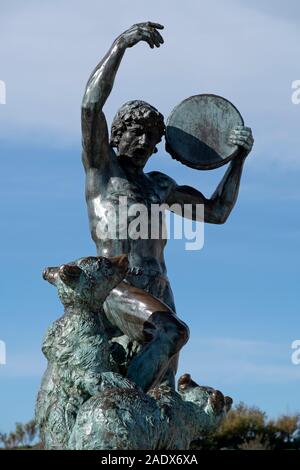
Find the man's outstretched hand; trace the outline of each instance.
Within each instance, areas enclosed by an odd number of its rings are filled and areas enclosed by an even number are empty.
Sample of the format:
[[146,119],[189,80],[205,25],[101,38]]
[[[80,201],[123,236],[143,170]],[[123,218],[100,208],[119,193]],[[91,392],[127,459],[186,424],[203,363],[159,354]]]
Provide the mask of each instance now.
[[151,48],[158,47],[165,42],[158,30],[165,28],[161,24],[148,21],[148,22],[141,23],[135,24],[130,28],[120,35],[117,40],[121,42],[126,47],[132,47],[141,41],[147,42]]
[[237,145],[241,147],[243,151],[243,155],[246,156],[249,154],[252,149],[254,141],[251,128],[243,126],[235,126],[237,127],[233,128],[229,136],[229,143]]

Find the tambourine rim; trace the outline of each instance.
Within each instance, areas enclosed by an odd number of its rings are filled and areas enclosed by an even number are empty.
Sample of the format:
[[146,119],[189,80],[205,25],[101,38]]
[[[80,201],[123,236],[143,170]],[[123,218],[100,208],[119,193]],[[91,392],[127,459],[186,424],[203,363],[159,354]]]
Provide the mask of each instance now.
[[236,157],[240,150],[238,148],[229,156],[225,158],[220,162],[212,163],[213,164],[205,163],[193,163],[185,159],[174,150],[172,146],[168,140],[168,130],[169,122],[171,118],[178,108],[182,106],[185,102],[190,101],[195,98],[202,97],[212,97],[220,99],[229,103],[232,107],[237,113],[241,120],[241,125],[244,125],[244,120],[241,114],[235,105],[229,100],[219,95],[214,94],[210,93],[203,93],[201,94],[193,95],[185,99],[173,108],[167,119],[166,124],[166,130],[165,135],[166,143],[170,148],[171,153],[170,154],[172,158],[178,161],[186,166],[196,169],[206,170],[215,169],[220,167],[224,165]]

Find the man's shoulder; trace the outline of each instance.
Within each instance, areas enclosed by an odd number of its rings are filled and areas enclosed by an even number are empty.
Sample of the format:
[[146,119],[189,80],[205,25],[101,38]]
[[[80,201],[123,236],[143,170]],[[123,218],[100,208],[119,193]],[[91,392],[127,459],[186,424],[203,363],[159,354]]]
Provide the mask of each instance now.
[[174,179],[167,175],[161,172],[157,171],[152,171],[146,174],[149,179],[156,185],[163,189],[164,187],[165,189],[176,186],[176,183]]

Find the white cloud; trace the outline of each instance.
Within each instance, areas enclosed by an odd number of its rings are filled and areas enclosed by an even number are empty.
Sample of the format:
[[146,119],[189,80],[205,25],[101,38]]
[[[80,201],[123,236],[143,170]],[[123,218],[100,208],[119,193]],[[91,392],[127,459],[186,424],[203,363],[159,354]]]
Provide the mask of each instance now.
[[67,0],[44,2],[32,0],[25,3],[15,0],[1,9],[2,18],[0,59],[2,79],[7,83],[7,105],[0,108],[2,138],[25,138],[33,141],[48,138],[50,143],[80,143],[80,104],[84,86],[90,72],[118,34],[134,22],[149,19],[165,24],[165,45],[159,50],[152,51],[145,45],[139,45],[127,52],[106,110],[110,119],[122,102],[135,97],[150,101],[167,115],[175,104],[187,96],[201,92],[213,92],[226,96],[236,104],[254,130],[256,139],[255,152],[267,159],[283,161],[289,165],[299,165],[299,136],[298,127],[300,107],[291,104],[291,82],[299,78],[298,59],[299,29],[288,15],[275,14],[281,11],[279,4],[269,9],[256,5],[249,8],[245,2],[213,0],[209,3],[192,0],[188,2],[154,0],[150,2],[133,0],[129,3],[121,0],[110,2],[88,0],[84,2]]
[[251,0],[251,2],[244,0],[235,0],[240,4],[250,9],[254,9],[262,12],[270,16],[278,17],[282,20],[286,20],[290,22],[300,22],[300,5],[298,0],[289,0],[288,4],[283,2],[280,0],[272,0],[272,3],[268,0]]
[[238,385],[261,384],[280,384],[285,383],[289,386],[294,382],[299,383],[300,375],[300,368],[292,364],[291,359],[292,351],[290,344],[286,344],[247,340],[243,340],[232,338],[197,338],[197,341],[190,340],[187,346],[182,350],[180,372],[190,372],[196,381],[204,382],[208,385],[218,386],[218,384],[230,386]]
[[[290,344],[269,342],[232,338],[209,338],[199,337],[195,339],[196,331],[193,336],[181,352],[180,369],[179,373],[189,372],[197,380],[202,384],[217,386],[219,384],[237,385],[258,384],[271,384],[299,382],[300,376],[300,366],[293,365],[291,361],[292,350]],[[46,359],[41,355],[24,351],[23,353],[14,353],[8,354],[6,366],[0,366],[0,377],[40,377],[46,369]]]

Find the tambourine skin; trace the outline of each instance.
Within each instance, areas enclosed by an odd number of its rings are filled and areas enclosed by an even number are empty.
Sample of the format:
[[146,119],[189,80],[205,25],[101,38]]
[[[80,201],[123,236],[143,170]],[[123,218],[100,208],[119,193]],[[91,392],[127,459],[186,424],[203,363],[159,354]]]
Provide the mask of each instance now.
[[241,152],[240,147],[229,143],[228,138],[231,130],[235,127],[244,125],[244,121],[241,115],[237,109],[231,102],[224,98],[217,95],[209,94],[201,94],[187,98],[174,108],[167,120],[166,127],[166,151],[175,159],[179,161],[183,164],[192,168],[202,170],[208,170],[217,168],[225,164],[237,156]]

